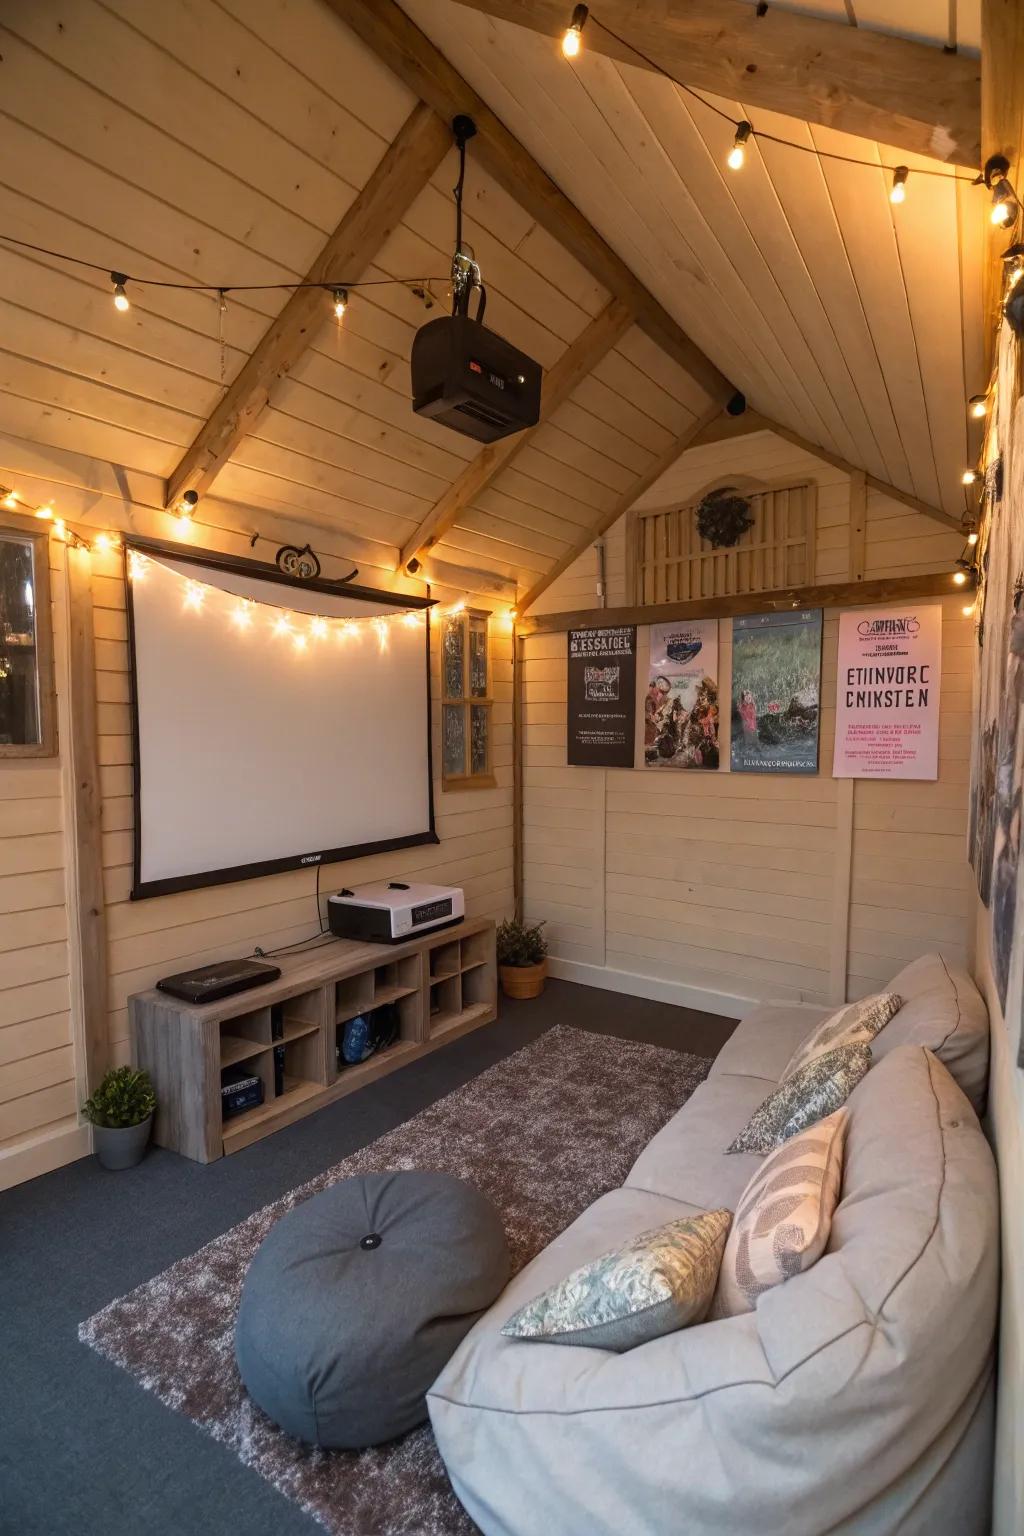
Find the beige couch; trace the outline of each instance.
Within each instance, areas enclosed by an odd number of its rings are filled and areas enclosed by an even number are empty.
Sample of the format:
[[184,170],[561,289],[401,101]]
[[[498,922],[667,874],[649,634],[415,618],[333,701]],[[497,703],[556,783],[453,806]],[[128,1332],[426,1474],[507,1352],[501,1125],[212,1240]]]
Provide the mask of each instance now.
[[989,1029],[984,1006],[970,979],[929,955],[892,979],[906,1004],[875,1041],[874,1065],[851,1097],[843,1188],[827,1253],[810,1271],[763,1295],[756,1312],[691,1328],[624,1353],[502,1339],[499,1326],[514,1310],[586,1260],[642,1231],[698,1209],[734,1205],[760,1159],[723,1150],[777,1081],[794,1047],[829,1010],[763,1005],[741,1022],[704,1084],[641,1154],[624,1186],[601,1198],[524,1270],[468,1335],[429,1393],[430,1419],[458,1496],[487,1536],[676,1536],[816,1536],[820,1533],[979,1536],[988,1529],[993,1417],[993,1347],[997,1308],[998,1224],[995,1168],[974,1110],[983,1106]]

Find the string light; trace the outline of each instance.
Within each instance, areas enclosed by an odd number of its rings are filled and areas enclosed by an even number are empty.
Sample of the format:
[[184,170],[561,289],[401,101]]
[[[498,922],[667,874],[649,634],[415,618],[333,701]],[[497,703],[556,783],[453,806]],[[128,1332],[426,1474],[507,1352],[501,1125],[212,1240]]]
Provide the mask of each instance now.
[[36,509],[34,516],[38,519],[49,521],[54,519],[54,513],[52,508],[48,505],[44,505]]
[[967,581],[967,575],[963,570],[958,570],[953,573],[953,580],[956,585],[964,585]]
[[574,59],[580,54],[582,43],[582,33],[589,14],[588,7],[584,4],[577,4],[574,8],[570,24],[563,36],[561,44],[561,50],[564,57],[569,60]]
[[289,615],[280,614],[273,627],[274,633],[280,636],[288,635],[292,632],[292,628]]
[[972,548],[977,545],[980,536],[976,530],[972,530],[967,534],[966,541],[968,546]]
[[906,185],[910,170],[905,166],[899,166],[894,169],[892,185],[889,196],[890,202],[896,205],[904,203],[906,198]]
[[328,633],[328,625],[326,620],[321,616],[316,616],[312,618],[310,625],[310,632],[313,637],[317,639],[323,639]]
[[301,632],[296,632],[293,636],[293,642],[296,650],[300,652],[305,650],[307,643],[307,636]]
[[113,295],[113,302],[116,309],[120,312],[127,312],[130,307],[130,302],[126,292],[126,286],[128,279],[125,274],[112,271],[109,276],[114,286]]
[[8,491],[3,499],[3,506],[10,510],[15,510],[18,506],[18,499],[13,491]]
[[961,483],[964,487],[974,485],[978,478],[978,472],[974,469],[969,468],[964,470],[961,476]]
[[201,610],[205,595],[203,585],[193,579],[186,582],[185,607],[195,611]]
[[240,600],[232,614],[232,620],[238,629],[249,629],[252,624],[252,609],[254,605],[251,600]]
[[105,532],[100,532],[95,537],[93,541],[93,547],[105,553],[112,552],[120,548],[120,539],[115,535]]
[[745,147],[752,133],[752,125],[744,119],[737,126],[733,145],[727,157],[727,166],[734,171],[738,171],[743,167],[745,160]]
[[49,515],[53,522],[53,532],[58,539],[66,542],[67,538],[67,529],[65,521],[61,518],[53,518],[53,514],[50,510]]
[[134,582],[143,580],[147,574],[148,558],[138,550],[130,549],[128,559],[129,578]]
[[338,321],[342,321],[348,305],[348,294],[346,289],[341,287],[334,287],[332,291],[334,314]]
[[411,610],[403,616],[403,621],[407,627],[413,628],[418,626],[419,622],[419,617],[415,611]]
[[968,403],[969,407],[969,413],[972,418],[978,419],[982,418],[987,414],[988,408],[988,397],[984,394],[976,394],[971,397]]
[[1011,184],[1004,175],[993,186],[993,203],[990,215],[991,221],[996,226],[1006,228],[1015,222],[1018,210],[1016,197]]
[[194,490],[189,490],[184,492],[182,496],[176,504],[176,512],[178,517],[188,520],[194,516],[199,500],[199,494]]

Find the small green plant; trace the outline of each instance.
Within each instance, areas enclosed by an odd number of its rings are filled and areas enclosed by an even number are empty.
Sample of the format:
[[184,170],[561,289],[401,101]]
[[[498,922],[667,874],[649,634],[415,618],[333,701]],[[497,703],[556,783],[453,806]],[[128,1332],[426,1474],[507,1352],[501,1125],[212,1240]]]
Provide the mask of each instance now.
[[505,920],[498,927],[496,936],[498,964],[518,968],[537,965],[545,958],[548,948],[547,941],[541,932],[544,922],[530,926],[514,920]]
[[156,1095],[148,1072],[126,1066],[109,1070],[99,1085],[83,1106],[83,1113],[92,1124],[102,1127],[123,1129],[135,1126],[146,1120],[156,1107]]

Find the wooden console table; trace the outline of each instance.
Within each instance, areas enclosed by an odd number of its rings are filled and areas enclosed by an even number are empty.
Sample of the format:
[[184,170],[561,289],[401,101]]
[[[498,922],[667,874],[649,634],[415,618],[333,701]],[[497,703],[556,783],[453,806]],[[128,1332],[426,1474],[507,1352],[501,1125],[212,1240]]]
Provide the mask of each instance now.
[[[150,1072],[159,1099],[153,1134],[158,1144],[205,1163],[231,1153],[496,1018],[497,988],[494,921],[472,920],[393,946],[336,939],[309,951],[278,959],[283,975],[272,983],[205,1005],[191,1006],[155,989],[130,997],[129,1006],[137,1064]],[[337,1027],[372,1008],[397,1003],[401,1032],[394,1044],[360,1064],[337,1067]],[[221,1070],[240,1063],[264,1080],[264,1103],[223,1121],[221,1110]],[[275,1093],[274,1050],[284,1050],[283,1091]]]

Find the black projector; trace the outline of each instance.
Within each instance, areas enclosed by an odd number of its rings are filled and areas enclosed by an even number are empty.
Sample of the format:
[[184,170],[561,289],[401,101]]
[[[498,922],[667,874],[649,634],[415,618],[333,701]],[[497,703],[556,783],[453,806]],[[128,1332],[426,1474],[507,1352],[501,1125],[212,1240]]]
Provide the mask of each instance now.
[[455,314],[430,321],[416,333],[412,343],[411,364],[414,413],[433,419],[480,442],[492,442],[538,423],[540,411],[542,368],[538,363],[467,315]]

